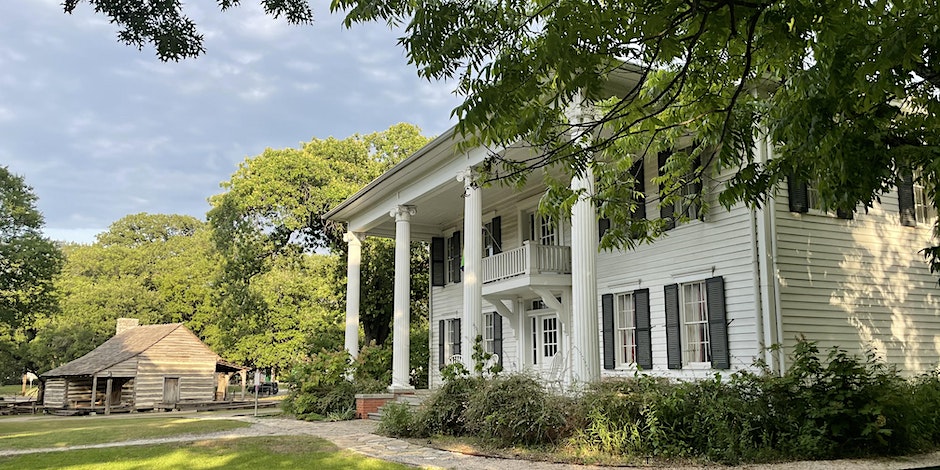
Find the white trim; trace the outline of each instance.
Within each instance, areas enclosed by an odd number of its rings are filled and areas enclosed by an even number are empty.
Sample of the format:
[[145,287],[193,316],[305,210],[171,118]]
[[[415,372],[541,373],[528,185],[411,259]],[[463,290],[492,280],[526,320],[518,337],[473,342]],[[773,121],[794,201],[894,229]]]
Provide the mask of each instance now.
[[637,280],[625,282],[613,282],[606,285],[605,289],[600,292],[601,295],[606,294],[612,294],[623,293],[623,291],[635,291],[641,289],[641,279],[637,279]]
[[674,283],[680,284],[692,282],[702,281],[714,276],[715,266],[710,267],[705,269],[701,269],[684,273],[674,274],[671,276]]

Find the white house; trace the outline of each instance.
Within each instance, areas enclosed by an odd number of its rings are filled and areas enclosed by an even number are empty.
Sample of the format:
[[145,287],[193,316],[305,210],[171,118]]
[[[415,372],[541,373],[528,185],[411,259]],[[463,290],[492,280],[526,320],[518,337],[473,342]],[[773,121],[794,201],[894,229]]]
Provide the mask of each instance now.
[[[598,251],[599,231],[606,228],[587,198],[578,202],[565,222],[555,225],[534,212],[545,189],[537,176],[523,189],[475,186],[472,174],[486,156],[484,149],[458,150],[459,137],[451,129],[332,210],[326,217],[347,224],[349,252],[346,348],[357,354],[360,242],[365,236],[394,237],[396,244],[392,391],[408,389],[409,241],[426,240],[431,248],[430,337],[432,384],[440,382],[439,367],[451,360],[470,362],[474,338],[479,334],[507,371],[530,370],[567,385],[606,377],[632,375],[638,370],[663,377],[693,378],[750,367],[758,357],[780,371],[799,335],[826,347],[837,345],[862,354],[868,348],[909,374],[936,368],[940,352],[940,289],[918,250],[931,243],[933,213],[920,188],[905,184],[898,193],[887,194],[872,210],[840,215],[819,210],[812,186],[795,182],[779,187],[773,202],[755,210],[739,204],[730,210],[716,209],[698,218],[694,206],[660,208],[652,180],[667,156],[647,155],[640,168],[648,196],[643,205],[647,217],[668,217],[674,211],[686,211],[693,220],[668,230],[664,238],[631,251]],[[708,172],[701,189],[715,208],[723,176]],[[572,187],[592,189],[593,176],[589,173],[573,180]],[[765,141],[756,152],[763,159],[770,158],[772,150]],[[511,158],[520,149],[505,149],[504,156]]]

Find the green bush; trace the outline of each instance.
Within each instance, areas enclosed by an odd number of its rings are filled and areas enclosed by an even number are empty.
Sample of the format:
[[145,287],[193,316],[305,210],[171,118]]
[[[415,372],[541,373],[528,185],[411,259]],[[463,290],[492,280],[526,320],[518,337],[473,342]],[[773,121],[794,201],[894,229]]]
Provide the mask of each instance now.
[[640,376],[626,380],[604,381],[589,388],[581,398],[578,416],[582,420],[572,441],[574,445],[590,450],[618,455],[688,457],[728,463],[782,459],[814,459],[896,454],[935,448],[940,442],[940,376],[931,373],[909,382],[870,354],[861,359],[834,347],[823,359],[814,343],[802,341],[796,346],[790,369],[781,376],[740,372],[725,378],[718,376],[699,381],[674,383]]
[[[281,404],[284,411],[294,415],[300,419],[310,420],[331,419],[329,420],[352,419],[355,413],[355,393],[375,393],[383,390],[387,382],[382,382],[364,373],[359,373],[346,351],[324,351],[312,356],[309,361],[295,367],[289,375],[288,380],[291,385],[290,392]],[[355,364],[364,364],[364,369],[375,368],[372,362],[380,362],[384,355],[364,349],[368,353]],[[356,378],[352,381],[347,379],[350,375]]]
[[425,431],[429,434],[462,435],[466,434],[466,424],[465,411],[474,392],[482,387],[484,379],[477,377],[471,377],[465,374],[455,376],[444,382],[442,386],[431,395],[425,403],[422,411],[419,416]]
[[505,445],[535,445],[556,442],[565,431],[566,418],[561,398],[553,396],[546,392],[539,380],[529,375],[521,374],[513,374],[503,377],[498,377],[484,382],[482,387],[470,393],[464,416],[467,430],[474,435]]
[[378,434],[400,437],[423,437],[428,435],[417,413],[408,404],[389,402],[383,408],[383,413],[381,421],[377,429]]

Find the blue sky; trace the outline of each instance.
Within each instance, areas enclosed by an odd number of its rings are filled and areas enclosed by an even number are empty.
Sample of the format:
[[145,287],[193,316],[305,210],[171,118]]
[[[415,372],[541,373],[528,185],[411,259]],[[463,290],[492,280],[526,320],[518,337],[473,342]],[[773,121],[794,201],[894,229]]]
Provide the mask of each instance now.
[[0,143],[0,164],[25,178],[39,198],[38,205],[46,218],[45,233],[53,239],[89,243],[119,217],[140,212],[188,214],[202,219],[208,209],[207,197],[220,192],[219,183],[228,179],[241,161],[268,148],[294,147],[313,138],[338,137],[383,130],[400,121],[416,124],[428,135],[438,135],[451,125],[449,112],[458,102],[449,85],[420,79],[395,42],[401,31],[391,31],[383,24],[358,25],[347,31],[341,25],[341,16],[329,14],[327,1],[314,0],[316,23],[309,26],[292,26],[265,16],[255,1],[245,0],[241,7],[222,13],[213,8],[215,2],[184,3],[205,36],[206,55],[178,63],[161,63],[150,48],[139,50],[116,42],[116,28],[83,2],[72,16],[62,13],[61,0],[1,0],[0,5]]

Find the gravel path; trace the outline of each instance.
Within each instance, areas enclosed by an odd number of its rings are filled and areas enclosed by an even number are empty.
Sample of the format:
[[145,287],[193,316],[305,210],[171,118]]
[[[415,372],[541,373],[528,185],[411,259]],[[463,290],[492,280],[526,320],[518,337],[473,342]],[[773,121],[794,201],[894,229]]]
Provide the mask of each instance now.
[[[307,422],[276,417],[223,416],[213,415],[210,419],[236,419],[251,423],[250,427],[215,433],[195,435],[183,435],[171,437],[59,448],[0,451],[0,457],[45,452],[58,452],[79,449],[117,447],[203,440],[260,436],[309,435],[324,438],[343,448],[365,455],[387,461],[397,462],[418,468],[484,470],[513,470],[600,469],[605,467],[583,466],[525,461],[475,456],[439,450],[375,434],[376,422],[367,420],[358,420],[342,422]],[[885,469],[940,468],[940,452],[918,456],[893,459],[863,460],[813,461],[766,465],[750,465],[724,468],[775,470],[797,470],[842,469],[846,470]],[[686,469],[699,467],[673,467]],[[206,415],[192,415],[199,418]]]

